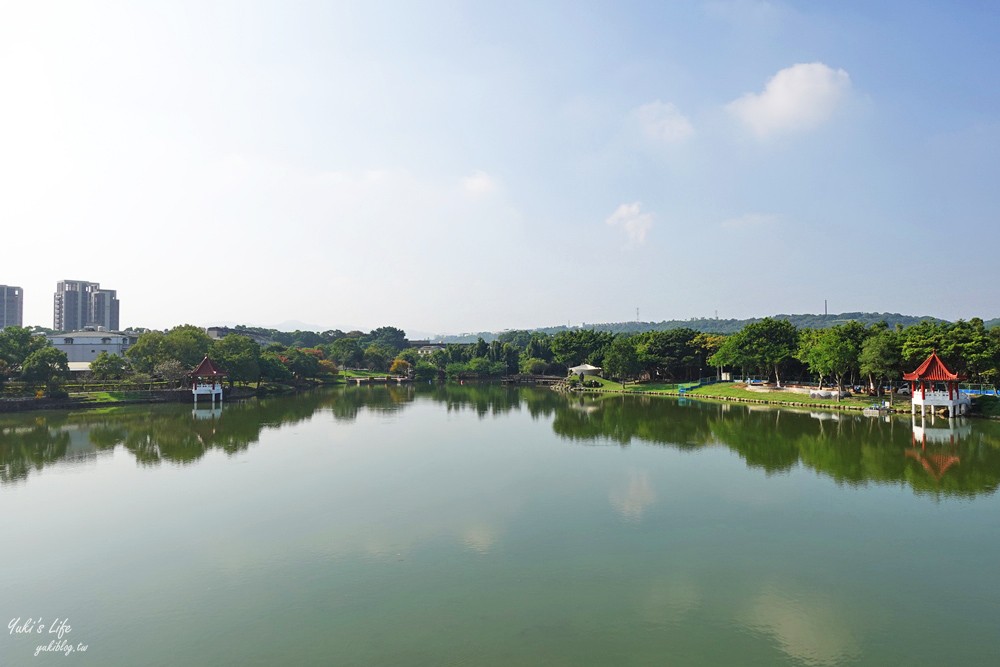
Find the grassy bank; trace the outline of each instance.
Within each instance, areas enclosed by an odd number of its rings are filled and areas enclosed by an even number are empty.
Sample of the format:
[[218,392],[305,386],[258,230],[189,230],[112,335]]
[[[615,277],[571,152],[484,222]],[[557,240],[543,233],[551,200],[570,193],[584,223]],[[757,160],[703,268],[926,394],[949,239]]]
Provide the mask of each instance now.
[[[676,396],[680,396],[683,387],[685,396],[693,398],[805,407],[817,407],[831,409],[840,409],[861,410],[885,399],[865,396],[855,396],[839,399],[812,398],[808,395],[782,391],[766,392],[752,391],[739,384],[731,383],[717,383],[689,389],[690,385],[659,383],[627,384],[623,387],[621,383],[594,377],[587,380],[597,380],[601,386],[583,389],[588,392]],[[909,411],[909,398],[896,396],[893,400],[893,406],[896,410]]]

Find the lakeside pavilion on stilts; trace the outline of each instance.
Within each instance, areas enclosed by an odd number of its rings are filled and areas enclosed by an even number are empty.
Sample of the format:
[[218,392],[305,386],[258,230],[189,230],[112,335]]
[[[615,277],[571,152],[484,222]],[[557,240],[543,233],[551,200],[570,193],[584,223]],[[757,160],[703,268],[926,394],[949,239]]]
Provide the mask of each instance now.
[[189,374],[192,381],[192,391],[195,407],[197,404],[199,395],[210,395],[213,408],[217,397],[221,406],[223,397],[222,381],[228,374],[215,366],[207,355],[197,368]]
[[938,356],[935,350],[917,369],[910,373],[904,373],[903,379],[909,381],[912,399],[911,414],[915,414],[918,405],[920,409],[920,414],[924,417],[926,406],[930,407],[932,411],[936,408],[947,408],[949,418],[968,413],[971,406],[971,399],[959,391],[959,382],[963,379],[948,369]]

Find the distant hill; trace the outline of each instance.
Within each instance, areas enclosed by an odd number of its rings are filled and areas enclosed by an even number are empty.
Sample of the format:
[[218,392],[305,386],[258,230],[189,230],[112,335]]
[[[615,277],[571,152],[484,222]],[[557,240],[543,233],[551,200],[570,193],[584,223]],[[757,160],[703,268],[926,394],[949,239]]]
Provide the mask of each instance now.
[[[669,320],[658,322],[648,322],[586,323],[578,327],[557,326],[540,328],[532,330],[552,335],[565,330],[588,329],[618,333],[634,333],[682,328],[687,328],[706,333],[729,334],[738,331],[748,324],[763,318],[735,319],[693,318],[688,320]],[[904,315],[897,313],[875,313],[850,312],[846,313],[822,315],[816,314],[777,314],[772,318],[788,320],[798,328],[824,328],[854,320],[867,326],[884,321],[892,328],[898,324],[907,327],[923,321],[944,321],[934,317]],[[480,332],[449,336],[435,337],[446,343],[467,343],[474,342],[480,337],[489,342],[498,337],[498,332]],[[1000,324],[1000,318],[986,322],[987,326]]]

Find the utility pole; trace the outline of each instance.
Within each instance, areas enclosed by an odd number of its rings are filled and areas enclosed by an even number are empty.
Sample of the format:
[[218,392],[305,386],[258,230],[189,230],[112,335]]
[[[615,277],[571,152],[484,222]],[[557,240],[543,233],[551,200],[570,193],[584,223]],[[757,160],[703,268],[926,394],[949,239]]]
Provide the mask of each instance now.
[[827,301],[828,300],[824,299],[824,315],[827,316],[828,314]]

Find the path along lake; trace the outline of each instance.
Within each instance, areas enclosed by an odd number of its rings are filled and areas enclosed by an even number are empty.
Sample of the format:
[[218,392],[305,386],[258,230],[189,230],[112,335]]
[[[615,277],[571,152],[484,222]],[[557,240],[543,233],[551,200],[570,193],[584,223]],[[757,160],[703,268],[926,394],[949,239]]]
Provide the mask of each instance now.
[[355,387],[197,410],[181,405],[128,407],[109,412],[0,414],[0,665],[435,665],[996,665],[1000,654],[1000,424],[984,421],[887,419],[638,396],[567,396],[543,389],[448,385],[437,387]]

